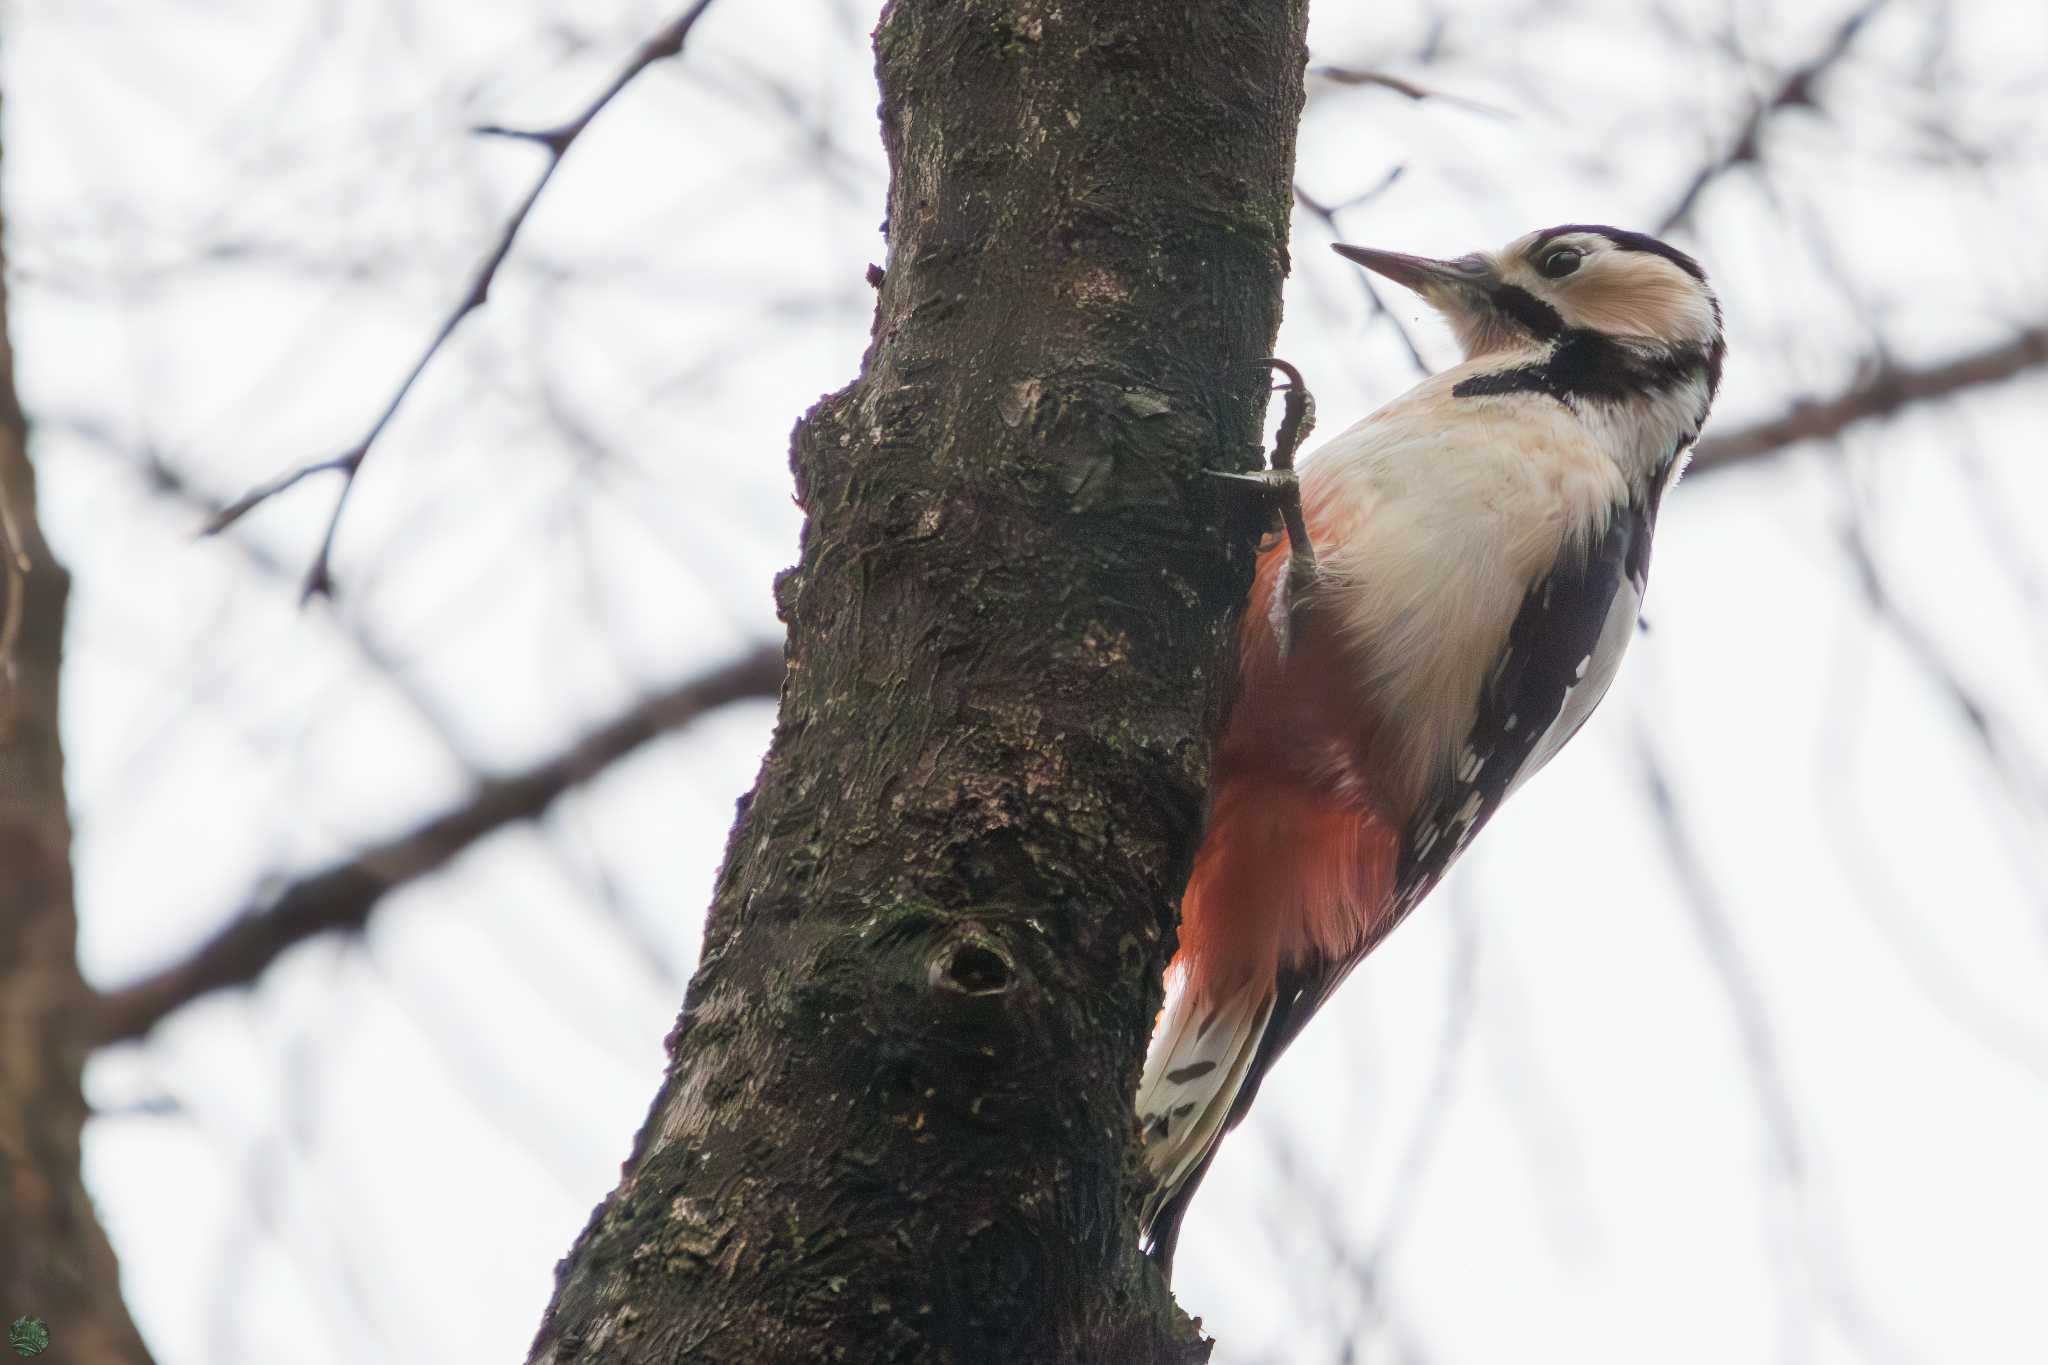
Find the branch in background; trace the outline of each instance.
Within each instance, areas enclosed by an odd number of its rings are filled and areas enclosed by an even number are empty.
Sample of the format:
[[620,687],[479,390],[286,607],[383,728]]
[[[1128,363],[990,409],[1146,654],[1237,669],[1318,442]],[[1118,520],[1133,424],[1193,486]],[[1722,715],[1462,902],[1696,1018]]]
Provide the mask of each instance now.
[[1416,102],[1433,100],[1498,119],[1511,121],[1515,116],[1511,111],[1465,97],[1445,93],[1384,71],[1325,65],[1309,69],[1308,76],[1343,86],[1372,86],[1385,89]]
[[[1853,884],[1850,902],[1862,911],[1931,1006],[1993,1053],[2022,1070],[2028,1085],[2048,1089],[2048,1037],[2021,1014],[2002,1008],[1992,993],[1975,986],[1938,937],[1925,931],[1925,906],[1915,906],[1892,863],[1900,848],[1882,835],[1866,800],[1839,799],[1838,793],[1872,790],[1863,767],[1874,754],[1864,738],[1868,723],[1869,635],[1858,631],[1855,642],[1846,646],[1823,693],[1831,699],[1821,731],[1816,809],[1828,826],[1840,871]],[[2034,904],[2048,904],[2034,881]]]
[[[1375,198],[1390,188],[1399,178],[1406,167],[1397,165],[1374,187],[1340,204],[1325,204],[1307,192],[1298,181],[1291,186],[1295,203],[1327,227],[1334,241],[1343,241],[1344,234],[1338,221],[1339,214]],[[1387,306],[1374,285],[1368,272],[1360,270],[1352,272],[1364,291],[1375,317],[1385,316],[1402,340],[1417,373],[1426,377],[1432,372],[1413,337],[1395,312]]]
[[[1853,515],[1842,524],[1842,541],[1868,604],[1931,684],[1943,695],[2010,796],[2048,812],[2048,787],[2027,759],[2020,739],[1997,720],[1993,712],[1950,661],[1933,635],[1890,591],[1870,547],[1861,519]],[[2015,851],[2017,865],[2024,871],[2035,866],[2037,850],[2030,839]]]
[[487,782],[465,802],[395,838],[289,886],[266,910],[239,917],[177,964],[128,987],[99,995],[94,1039],[101,1045],[141,1037],[172,1012],[215,990],[252,984],[284,951],[317,935],[336,930],[360,930],[384,895],[445,866],[460,853],[508,825],[537,816],[563,795],[649,742],[733,701],[776,696],[784,670],[780,645],[761,648],[721,668],[646,699],[553,758],[523,772]]
[[1767,1222],[1781,1282],[1790,1284],[1792,1272],[1803,1259],[1836,1324],[1867,1358],[1909,1361],[1918,1359],[1871,1306],[1842,1243],[1838,1215],[1827,1195],[1826,1181],[1815,1178],[1813,1154],[1801,1130],[1794,1077],[1781,1046],[1762,978],[1735,927],[1735,916],[1719,890],[1707,856],[1678,805],[1665,762],[1645,732],[1637,741],[1649,813],[1656,825],[1680,893],[1678,899],[1724,997],[1763,1130],[1766,1151],[1784,1196],[1768,1204]]
[[207,525],[206,534],[217,534],[263,503],[313,475],[338,471],[344,480],[329,516],[322,543],[303,585],[302,598],[332,594],[331,553],[342,512],[364,460],[427,367],[463,320],[486,303],[491,285],[533,209],[573,142],[616,96],[649,66],[679,54],[691,30],[712,1],[697,1],[643,43],[604,91],[574,118],[549,130],[523,130],[491,125],[476,129],[481,134],[532,142],[547,150],[547,161],[529,191],[507,221],[495,245],[474,275],[466,293],[444,320],[365,436],[355,445],[333,457],[308,464],[256,488],[221,511]]
[[[1352,1237],[1342,1204],[1328,1199],[1328,1187],[1302,1171],[1300,1159],[1283,1139],[1270,1139],[1286,1188],[1299,1193],[1312,1211],[1306,1217],[1290,1211],[1279,1243],[1290,1244],[1299,1237],[1304,1221],[1315,1224],[1322,1235],[1332,1281],[1349,1289],[1351,1302],[1340,1307],[1336,1292],[1327,1296],[1338,1340],[1366,1344],[1382,1338],[1406,1338],[1389,1287],[1393,1263],[1420,1207],[1461,1083],[1474,1032],[1479,936],[1470,901],[1459,895],[1444,911],[1455,923],[1455,946],[1444,989],[1444,1019],[1429,1080],[1414,1121],[1401,1144],[1384,1209],[1370,1241],[1361,1246]],[[1415,1359],[1412,1343],[1397,1358]]]
[[1846,56],[1860,30],[1883,7],[1887,0],[1870,0],[1839,24],[1825,47],[1812,58],[1788,72],[1772,95],[1754,107],[1725,152],[1701,168],[1659,224],[1658,235],[1666,235],[1689,217],[1707,188],[1728,171],[1759,159],[1761,131],[1771,116],[1788,107],[1816,107],[1813,89],[1816,82]]
[[1695,474],[1747,462],[1773,453],[1799,441],[1832,438],[1858,422],[1890,416],[1914,403],[1939,399],[2003,381],[2048,365],[2048,323],[2028,328],[2006,341],[1937,365],[1921,368],[1883,366],[1868,378],[1834,399],[1796,404],[1786,414],[1700,441],[1689,470]]
[[[44,414],[37,419],[41,432],[61,431],[113,457],[143,482],[152,494],[165,498],[200,520],[218,518],[222,505],[199,489],[150,443],[127,443],[105,422],[89,416]],[[457,739],[459,730],[448,707],[413,680],[402,659],[395,657],[364,624],[343,613],[333,613],[326,618],[334,633],[380,681],[409,706],[449,759],[476,781],[483,776]],[[258,574],[273,581],[288,581],[296,572],[261,542],[246,536],[222,536]]]

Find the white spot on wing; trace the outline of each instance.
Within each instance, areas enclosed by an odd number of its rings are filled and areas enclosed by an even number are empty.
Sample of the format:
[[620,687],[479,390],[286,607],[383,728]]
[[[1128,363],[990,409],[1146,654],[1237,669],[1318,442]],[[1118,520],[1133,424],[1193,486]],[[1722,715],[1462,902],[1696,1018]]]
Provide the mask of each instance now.
[[1608,690],[1633,635],[1641,603],[1641,590],[1632,577],[1624,575],[1619,583],[1593,651],[1578,667],[1578,681],[1568,689],[1558,713],[1536,742],[1523,766],[1517,771],[1508,789],[1510,794],[1552,758],[1590,716]]

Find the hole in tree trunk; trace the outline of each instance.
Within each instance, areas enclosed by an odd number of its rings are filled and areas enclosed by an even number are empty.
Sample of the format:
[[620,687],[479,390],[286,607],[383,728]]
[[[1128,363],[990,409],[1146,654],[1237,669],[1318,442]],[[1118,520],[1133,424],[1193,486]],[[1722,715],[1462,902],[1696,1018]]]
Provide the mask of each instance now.
[[1009,960],[993,948],[982,943],[970,942],[955,946],[934,964],[933,985],[971,995],[995,995],[1009,990],[1016,980]]

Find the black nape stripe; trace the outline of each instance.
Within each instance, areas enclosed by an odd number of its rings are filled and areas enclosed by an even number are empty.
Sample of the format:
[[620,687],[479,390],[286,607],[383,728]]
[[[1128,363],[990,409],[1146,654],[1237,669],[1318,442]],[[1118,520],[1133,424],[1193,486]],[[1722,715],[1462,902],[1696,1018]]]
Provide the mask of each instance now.
[[1539,252],[1551,240],[1559,236],[1574,234],[1590,234],[1602,237],[1619,250],[1641,252],[1661,256],[1703,284],[1707,280],[1703,270],[1694,258],[1669,244],[1643,233],[1597,224],[1567,224],[1548,229],[1538,235],[1532,251]]
[[1521,287],[1509,284],[1497,284],[1488,289],[1487,296],[1492,307],[1541,339],[1551,339],[1564,334],[1565,325],[1561,316],[1555,308]]
[[1691,346],[1652,351],[1633,347],[1590,329],[1573,329],[1565,332],[1543,363],[1473,376],[1453,386],[1454,398],[1532,392],[1548,395],[1569,406],[1581,399],[1612,401],[1674,389],[1695,375],[1706,371],[1710,389],[1718,378],[1718,358]]

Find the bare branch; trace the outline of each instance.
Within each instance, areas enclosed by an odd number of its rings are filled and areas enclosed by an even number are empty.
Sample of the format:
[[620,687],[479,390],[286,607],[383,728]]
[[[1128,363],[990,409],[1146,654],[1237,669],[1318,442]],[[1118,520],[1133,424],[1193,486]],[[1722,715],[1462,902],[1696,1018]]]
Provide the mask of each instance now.
[[256,488],[221,511],[205,528],[207,534],[218,533],[264,502],[310,476],[327,472],[341,472],[343,483],[327,522],[320,548],[304,582],[301,600],[332,593],[331,553],[341,516],[364,460],[433,359],[466,317],[484,306],[496,276],[533,209],[574,141],[616,96],[649,66],[679,54],[692,28],[712,1],[697,0],[644,42],[601,94],[569,121],[548,130],[520,130],[494,125],[477,128],[479,134],[527,141],[546,149],[547,160],[529,191],[505,223],[496,242],[475,273],[465,294],[448,314],[362,439],[342,453],[304,466]]
[[1497,119],[1511,120],[1515,117],[1511,111],[1466,97],[1446,93],[1384,71],[1327,65],[1309,69],[1308,76],[1343,86],[1372,86],[1385,89],[1416,102],[1434,100]]
[[[1342,204],[1331,205],[1321,202],[1304,189],[1297,180],[1293,186],[1293,197],[1300,207],[1325,225],[1334,240],[1342,241],[1344,236],[1338,221],[1339,214],[1376,196],[1392,186],[1402,173],[1402,167],[1397,166],[1374,188]],[[1431,368],[1423,357],[1415,340],[1397,314],[1386,305],[1366,271],[1355,271],[1355,275],[1368,300],[1374,316],[1384,316],[1392,325],[1401,339],[1417,372],[1425,377],[1431,373]]]
[[1665,235],[1689,218],[1703,193],[1713,182],[1736,167],[1759,159],[1760,136],[1766,122],[1776,113],[1790,107],[1815,107],[1814,84],[1846,56],[1858,33],[1888,0],[1869,0],[1839,24],[1826,45],[1815,56],[1786,73],[1775,91],[1752,109],[1726,150],[1701,168],[1660,221],[1657,235]]
[[[337,611],[326,618],[338,638],[410,708],[447,756],[475,780],[483,776],[458,740],[459,730],[448,707],[414,679],[411,672],[362,622]],[[149,490],[210,523],[225,515],[220,504],[190,482],[185,473],[149,446],[131,447],[108,424],[89,417],[44,414],[37,423],[44,432],[63,431],[116,459],[146,484]],[[222,542],[233,546],[256,572],[276,582],[295,578],[295,571],[257,540],[246,536],[222,536]]]
[[1936,400],[2006,380],[2048,365],[2048,323],[2027,328],[2008,340],[1937,365],[1921,368],[1884,365],[1847,391],[1832,399],[1797,403],[1785,414],[1700,441],[1689,469],[1696,474],[1748,462],[1801,441],[1832,438],[1858,422],[1891,416],[1915,402]]
[[740,700],[775,697],[784,669],[780,646],[763,647],[723,667],[648,698],[553,757],[523,772],[488,781],[466,801],[405,833],[291,885],[264,910],[237,918],[180,962],[126,988],[102,994],[96,1003],[95,1038],[100,1045],[141,1037],[175,1010],[215,990],[252,984],[286,949],[333,930],[359,930],[387,892],[447,865],[457,855],[505,826],[540,815],[558,798],[651,741],[721,707]]
[[1802,1258],[1813,1273],[1835,1323],[1871,1358],[1907,1361],[1918,1358],[1871,1306],[1842,1247],[1839,1228],[1822,1179],[1816,1179],[1811,1149],[1802,1131],[1793,1076],[1781,1046],[1764,984],[1736,929],[1733,912],[1723,898],[1704,850],[1697,844],[1674,794],[1665,762],[1645,732],[1637,739],[1647,802],[1681,893],[1678,898],[1722,993],[1751,1086],[1769,1160],[1783,1196],[1772,1205],[1770,1233],[1782,1274]]
[[[249,511],[308,478],[321,473],[340,471],[351,481],[366,449],[389,419],[398,404],[396,399],[379,419],[371,434],[355,447],[339,456],[306,465],[259,485],[219,510],[204,523],[199,534],[205,536],[215,535],[231,526]],[[449,328],[445,327],[429,349],[429,356],[446,336]],[[424,356],[406,382],[407,388],[426,361]]]
[[[1898,851],[1897,841],[1884,838],[1863,800],[1819,799],[1814,806],[1829,827],[1839,869],[1854,884],[1850,902],[1862,911],[1931,1006],[1997,1056],[2021,1070],[2028,1085],[2048,1088],[2048,1038],[2018,1013],[2002,1008],[1992,994],[1971,981],[1935,935],[1929,934],[1891,864]],[[1831,700],[1822,730],[1816,790],[1831,798],[1837,793],[1857,790],[1862,762],[1869,756],[1861,733],[1869,667],[1866,638],[1855,651],[1845,650],[1836,668],[1837,679],[1825,689]]]
[[[2048,812],[2048,787],[2025,756],[2021,737],[1999,721],[1994,712],[1951,661],[1932,631],[1890,591],[1870,546],[1861,518],[1853,515],[1842,524],[1842,541],[1868,605],[1931,685],[1946,699],[1990,770],[2014,800]],[[2014,846],[2015,866],[2030,875],[2040,862],[2037,841],[2022,838]]]

